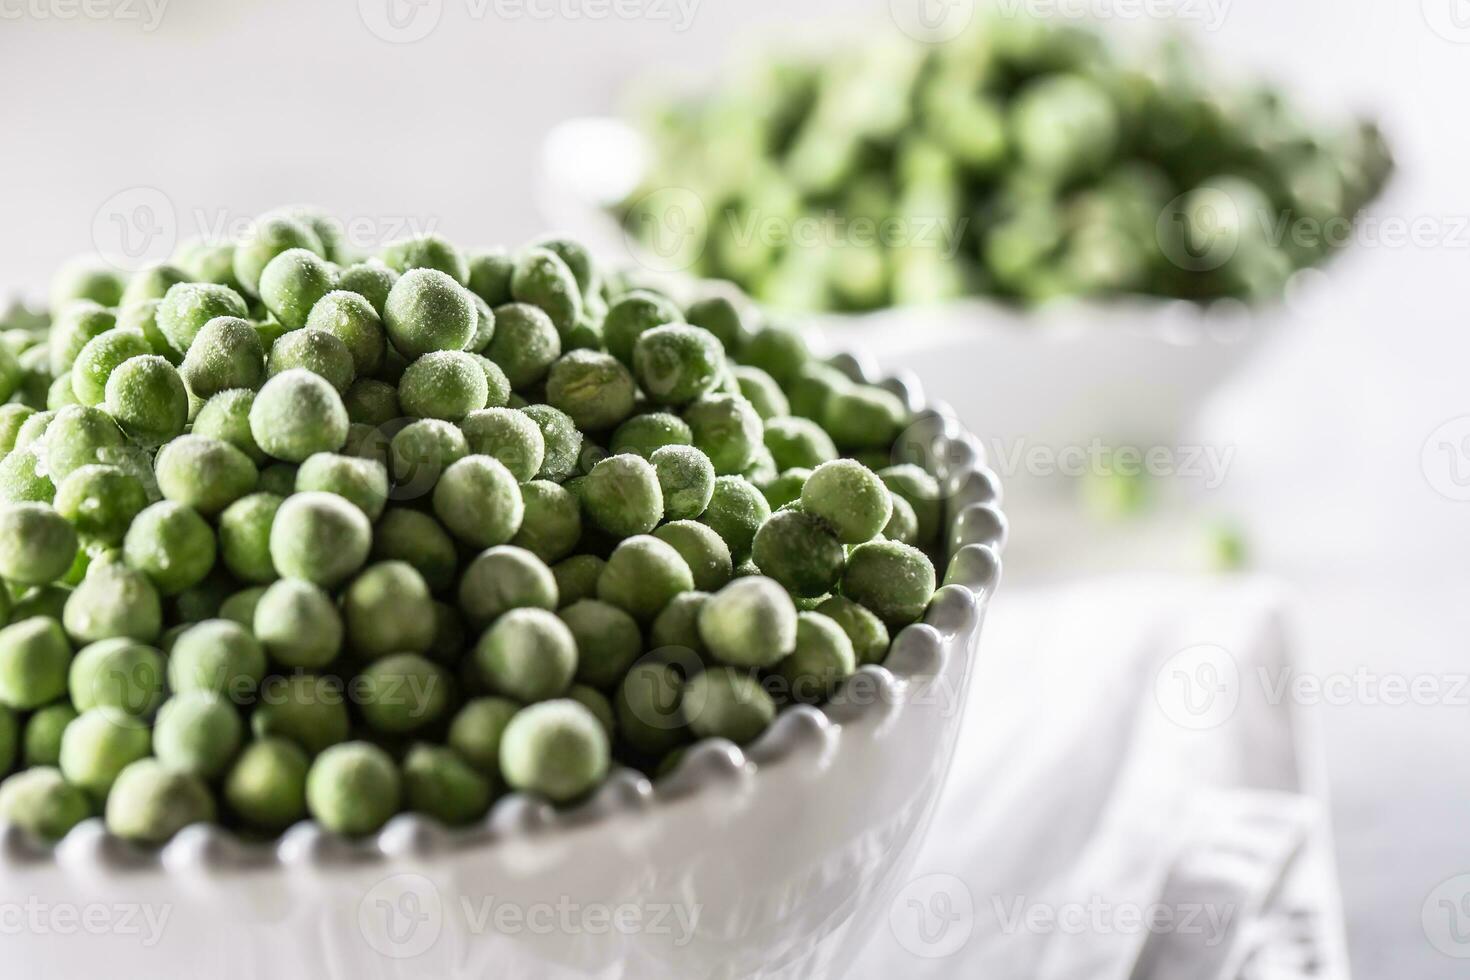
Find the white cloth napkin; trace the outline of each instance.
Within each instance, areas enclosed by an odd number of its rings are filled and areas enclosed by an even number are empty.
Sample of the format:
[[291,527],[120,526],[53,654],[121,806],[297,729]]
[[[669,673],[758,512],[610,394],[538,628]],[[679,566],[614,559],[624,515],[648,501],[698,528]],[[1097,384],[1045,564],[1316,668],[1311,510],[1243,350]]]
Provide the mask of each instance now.
[[862,958],[861,978],[977,977],[1052,980],[1188,980],[1346,976],[1323,804],[1314,795],[1315,761],[1278,682],[1290,664],[1281,588],[1270,582],[1241,578],[1182,579],[1173,576],[1099,580],[1065,587],[1001,592],[982,641],[959,751],[931,830],[910,878],[892,903],[888,929],[875,936]]

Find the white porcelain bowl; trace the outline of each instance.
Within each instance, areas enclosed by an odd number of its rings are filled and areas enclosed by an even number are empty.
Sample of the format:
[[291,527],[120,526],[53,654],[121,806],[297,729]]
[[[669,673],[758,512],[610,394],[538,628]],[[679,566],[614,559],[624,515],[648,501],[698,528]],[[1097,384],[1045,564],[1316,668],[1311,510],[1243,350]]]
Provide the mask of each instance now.
[[[884,666],[864,667],[826,707],[792,709],[745,751],[723,740],[703,743],[657,785],[630,771],[619,772],[589,803],[562,813],[520,795],[500,800],[482,826],[452,831],[418,815],[399,816],[372,840],[350,842],[303,822],[274,844],[244,842],[217,827],[190,827],[160,851],[145,851],[108,834],[100,820],[86,821],[52,849],[14,827],[0,826],[0,960],[6,977],[209,978],[213,980],[311,978],[591,977],[654,980],[694,977],[838,977],[886,918],[888,901],[915,856],[950,765],[985,608],[998,583],[1006,525],[999,507],[999,486],[977,441],[941,406],[926,406],[915,384],[885,380],[918,413],[904,452],[934,468],[946,491],[949,527],[945,582],[921,622],[902,629]],[[833,362],[856,377],[864,375],[859,361],[841,356]]]

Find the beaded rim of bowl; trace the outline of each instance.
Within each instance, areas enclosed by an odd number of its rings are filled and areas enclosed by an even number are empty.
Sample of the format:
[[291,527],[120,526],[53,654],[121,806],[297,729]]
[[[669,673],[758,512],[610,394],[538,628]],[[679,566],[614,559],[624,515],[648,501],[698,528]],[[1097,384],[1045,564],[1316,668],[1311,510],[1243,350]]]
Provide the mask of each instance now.
[[563,811],[520,792],[501,797],[481,821],[463,828],[448,828],[432,817],[407,812],[394,817],[377,834],[359,839],[346,838],[305,819],[270,842],[246,841],[230,830],[210,823],[188,826],[161,848],[148,848],[111,834],[99,816],[83,821],[59,842],[48,842],[13,824],[0,823],[0,869],[53,864],[94,873],[132,873],[159,870],[174,874],[363,864],[405,857],[425,859],[566,828],[591,826],[620,815],[638,813],[740,780],[757,779],[760,771],[798,757],[805,750],[833,745],[846,730],[886,726],[902,709],[926,710],[905,700],[905,691],[942,673],[949,656],[973,653],[986,607],[1001,578],[1001,555],[1008,532],[998,476],[988,467],[983,448],[943,404],[926,405],[919,381],[910,374],[881,376],[866,358],[845,352],[828,361],[853,380],[878,385],[900,397],[914,418],[894,449],[898,461],[920,463],[939,479],[946,506],[946,568],[939,588],[920,621],[899,630],[882,665],[864,665],[820,708],[803,705],[782,712],[761,737],[743,749],[724,739],[709,739],[692,745],[675,769],[656,781],[629,768],[616,769],[589,799]]

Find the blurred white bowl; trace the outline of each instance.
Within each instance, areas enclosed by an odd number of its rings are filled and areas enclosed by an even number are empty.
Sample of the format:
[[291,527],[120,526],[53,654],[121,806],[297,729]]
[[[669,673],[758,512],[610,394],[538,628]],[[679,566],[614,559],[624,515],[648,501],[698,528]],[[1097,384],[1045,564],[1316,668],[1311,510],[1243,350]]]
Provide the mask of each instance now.
[[[947,573],[923,620],[900,631],[884,666],[866,666],[821,710],[804,706],[784,713],[768,733],[743,750],[724,740],[701,743],[659,784],[623,769],[587,804],[561,813],[518,794],[501,800],[483,824],[455,831],[416,815],[400,815],[372,840],[348,841],[303,822],[277,843],[249,843],[213,826],[191,826],[160,851],[143,850],[109,834],[100,819],[88,820],[52,848],[12,826],[0,825],[0,914],[6,976],[104,976],[118,980],[208,976],[217,980],[313,977],[567,977],[634,978],[842,976],[880,922],[915,857],[951,763],[985,609],[998,583],[1006,523],[998,507],[999,487],[979,445],[941,408],[925,406],[915,385],[891,378],[881,382],[917,411],[904,445],[941,477],[947,504]],[[838,357],[833,362],[854,377],[865,377],[858,360]]]

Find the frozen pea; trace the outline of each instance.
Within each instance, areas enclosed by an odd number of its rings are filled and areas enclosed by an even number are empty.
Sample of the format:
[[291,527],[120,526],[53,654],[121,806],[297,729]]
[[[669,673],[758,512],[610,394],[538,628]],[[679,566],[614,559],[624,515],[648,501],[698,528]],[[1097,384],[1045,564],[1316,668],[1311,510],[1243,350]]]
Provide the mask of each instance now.
[[16,503],[21,502],[50,502],[55,496],[55,486],[47,475],[38,447],[30,446],[10,452],[0,460],[0,501]]
[[132,357],[112,371],[107,380],[104,406],[109,414],[129,437],[147,447],[160,446],[183,432],[189,417],[189,402],[187,389],[177,369],[164,358],[154,355]]
[[472,299],[477,315],[475,331],[466,347],[466,351],[479,355],[488,347],[494,335],[495,327],[495,319],[493,310],[484,300],[477,295],[472,295]]
[[599,600],[582,600],[562,608],[557,614],[571,631],[577,649],[576,678],[582,683],[606,690],[614,689],[628,669],[642,652],[642,634],[637,623],[623,610]]
[[878,471],[878,475],[893,493],[907,501],[913,509],[917,523],[915,544],[926,545],[936,541],[943,519],[943,501],[941,489],[937,479],[919,466],[909,463],[890,466]]
[[510,720],[520,709],[520,705],[508,699],[499,697],[480,697],[466,703],[457,713],[451,723],[447,738],[448,745],[476,770],[489,777],[497,777],[499,773],[499,746],[504,731]]
[[884,450],[891,446],[908,421],[908,412],[897,396],[883,389],[869,386],[856,386],[850,390],[836,393],[828,400],[821,418],[822,424],[838,447],[847,450],[877,449]]
[[597,591],[597,583],[605,566],[604,560],[594,555],[575,555],[555,564],[551,569],[557,585],[560,604],[567,605],[585,598],[595,598]]
[[686,407],[683,418],[691,428],[694,445],[709,457],[717,473],[723,475],[738,473],[750,464],[762,442],[763,425],[760,417],[744,398],[727,394],[710,394],[702,397]]
[[329,453],[317,453],[306,459],[297,470],[295,488],[298,493],[323,492],[340,496],[361,510],[370,521],[375,521],[382,513],[388,499],[389,489],[387,472],[384,465],[374,460]]
[[761,576],[738,577],[706,601],[699,617],[699,632],[706,648],[714,656],[725,663],[742,667],[771,667],[791,653],[796,645],[797,612],[790,596],[775,580]]
[[742,561],[749,556],[755,534],[759,528],[771,515],[770,507],[761,493],[749,480],[739,476],[722,476],[715,479],[710,502],[698,520],[716,531],[729,547],[734,561]]
[[914,545],[918,540],[918,522],[916,514],[905,498],[889,491],[892,501],[892,510],[890,518],[881,533],[882,537]]
[[357,294],[367,300],[376,314],[381,317],[391,288],[400,276],[385,265],[374,262],[364,262],[344,267],[338,277],[337,291]]
[[116,305],[125,306],[134,303],[161,299],[173,285],[191,280],[189,274],[177,266],[165,263],[158,263],[146,267],[135,272],[129,279]]
[[778,471],[794,468],[814,468],[825,462],[837,459],[838,452],[830,437],[814,421],[796,416],[783,416],[765,420],[764,442]]
[[692,446],[668,445],[654,450],[649,457],[655,469],[663,500],[663,519],[672,521],[692,519],[701,516],[710,505],[716,485],[716,477],[713,465],[705,454]]
[[271,377],[257,394],[250,411],[251,432],[260,448],[273,457],[298,464],[317,452],[336,452],[345,444],[349,421],[340,396],[330,382],[307,370],[292,369]]
[[402,507],[389,507],[374,529],[372,556],[377,561],[403,561],[415,568],[433,593],[442,593],[454,584],[458,560],[453,540],[438,521],[428,514]]
[[759,329],[738,352],[741,363],[761,369],[776,381],[783,389],[789,387],[799,369],[810,360],[811,355],[804,338],[795,330],[782,327],[770,326]]
[[17,452],[22,451],[33,446],[44,446],[44,437],[57,415],[56,410],[48,410],[38,411],[32,410],[31,414],[23,421],[17,430],[13,450]]
[[604,335],[608,351],[625,364],[632,365],[637,339],[646,331],[666,324],[683,322],[683,315],[669,299],[651,291],[634,289],[611,304],[604,322]]
[[121,463],[134,461],[142,455],[126,445],[125,437],[115,421],[105,412],[96,408],[73,405],[61,408],[47,428],[45,436],[45,460],[51,479],[58,484],[80,466],[97,463]]
[[426,654],[433,642],[435,625],[433,603],[428,586],[413,566],[401,561],[387,561],[370,565],[355,578],[342,595],[341,608],[350,647],[357,656],[370,660],[396,653]]
[[474,250],[468,257],[468,287],[486,303],[492,307],[503,305],[511,300],[510,280],[515,265],[505,248]]
[[286,326],[266,313],[266,318],[257,322],[253,325],[263,350],[267,352],[267,359],[273,346],[288,332]]
[[89,341],[115,328],[116,317],[113,311],[92,301],[78,300],[59,308],[55,314],[49,331],[47,361],[51,377],[58,378],[69,373],[76,358]]
[[581,292],[572,272],[557,254],[547,249],[534,247],[525,250],[516,258],[510,283],[512,296],[516,302],[536,306],[545,312],[563,340],[573,330],[581,314],[582,308]]
[[418,744],[410,750],[403,763],[403,783],[408,809],[435,817],[447,826],[460,826],[482,818],[490,806],[492,787],[489,781],[452,751],[446,747]]
[[251,743],[242,750],[223,781],[223,797],[233,814],[252,827],[263,831],[280,832],[306,815],[305,787],[310,763],[304,751],[292,742],[278,738],[266,738]]
[[837,393],[849,390],[853,383],[840,370],[826,363],[814,361],[801,368],[786,389],[792,415],[820,421],[824,420],[827,402]]
[[71,374],[68,372],[54,379],[48,390],[46,401],[46,408],[54,410],[81,403],[71,388]]
[[270,530],[276,514],[284,498],[275,494],[259,492],[245,496],[234,502],[221,513],[218,524],[219,553],[225,565],[233,575],[245,582],[267,583],[275,580],[277,576],[270,554],[269,544]]
[[94,642],[79,650],[69,665],[67,686],[72,705],[81,712],[98,707],[111,708],[126,714],[143,718],[150,718],[164,697],[165,666],[161,653],[152,647],[123,637]]
[[172,618],[180,624],[190,624],[218,617],[220,607],[236,583],[221,571],[212,573],[199,583],[187,589],[173,599]]
[[874,612],[892,630],[917,620],[923,614],[936,588],[935,570],[927,556],[916,548],[894,541],[878,540],[859,545],[851,551],[841,585],[843,595]]
[[288,331],[273,343],[267,362],[267,375],[272,377],[294,369],[306,370],[326,379],[339,394],[346,391],[355,379],[355,368],[351,352],[341,340],[326,331],[308,328]]
[[826,521],[844,543],[855,544],[870,540],[882,531],[892,515],[892,496],[879,477],[869,469],[852,459],[831,460],[815,468],[803,486],[801,501],[804,509]]
[[257,485],[258,491],[271,493],[283,498],[293,494],[298,467],[292,464],[272,461],[261,468]]
[[14,403],[0,405],[0,456],[4,456],[16,448],[16,440],[23,425],[31,417],[36,414],[36,410],[28,406]]
[[693,591],[680,594],[670,601],[654,620],[649,632],[650,648],[662,659],[677,663],[685,662],[689,656],[700,657],[704,652],[704,644],[698,633],[698,616],[710,594],[703,591]]
[[83,712],[66,729],[62,738],[59,766],[68,782],[85,790],[98,800],[105,799],[120,773],[129,765],[149,755],[152,741],[150,728],[138,720],[122,714],[111,708],[102,707]]
[[46,616],[53,619],[61,619],[67,599],[71,596],[72,589],[59,585],[48,585],[35,587],[25,591],[15,600],[10,608],[10,621],[15,622],[34,616]]
[[742,365],[732,368],[732,374],[737,383],[740,393],[748,400],[763,419],[770,419],[791,414],[790,405],[785,395],[772,377],[764,371],[755,367]]
[[50,282],[49,301],[53,310],[75,300],[89,300],[107,306],[115,306],[119,301],[125,287],[123,276],[96,256],[79,256],[65,262]]
[[552,563],[568,555],[576,546],[582,535],[580,503],[577,497],[560,485],[544,480],[532,480],[521,485],[524,513],[521,526],[511,543],[534,554],[544,562]]
[[590,252],[580,243],[569,238],[553,236],[548,236],[537,240],[534,245],[555,254],[565,265],[572,274],[580,295],[586,296],[592,293],[599,285],[597,273]]
[[43,839],[60,841],[75,825],[92,816],[92,806],[83,790],[68,783],[60,771],[50,765],[38,765],[11,776],[0,783],[0,821],[16,825]]
[[275,569],[283,576],[303,579],[329,589],[347,579],[365,563],[371,546],[371,523],[360,509],[344,498],[332,493],[309,491],[294,494],[286,498],[277,511],[270,533],[270,552]]
[[276,257],[292,249],[303,249],[317,256],[326,256],[326,247],[309,223],[287,213],[275,213],[262,216],[253,223],[244,239],[236,245],[232,260],[232,269],[235,279],[252,295],[261,295],[264,271]]
[[633,362],[639,385],[652,401],[659,404],[677,406],[687,404],[713,390],[718,382],[725,365],[723,349],[715,336],[702,328],[681,324],[670,324],[650,329],[639,335],[634,347]]
[[121,328],[114,328],[88,341],[79,352],[70,370],[71,389],[80,405],[98,405],[104,400],[106,381],[116,367],[132,357],[154,354],[153,349],[141,331]]
[[651,532],[664,517],[664,502],[657,469],[647,460],[632,453],[604,458],[593,467],[579,491],[584,510],[594,524],[616,538],[626,538]]
[[883,621],[866,608],[842,596],[833,596],[826,599],[816,607],[816,611],[833,620],[847,635],[852,646],[857,664],[881,663],[886,655],[890,642],[889,632]]
[[830,592],[840,579],[845,561],[845,551],[833,528],[823,519],[803,510],[789,509],[775,512],[758,530],[753,541],[752,558],[761,571],[798,597],[815,597]]
[[243,735],[243,726],[236,708],[228,701],[211,691],[194,690],[174,695],[159,709],[153,732],[153,750],[157,759],[171,770],[188,773],[207,780],[223,773],[233,760],[240,747]]
[[470,446],[461,428],[447,421],[436,419],[421,419],[405,426],[391,439],[389,455],[392,474],[397,485],[393,498],[401,500],[416,499],[430,493],[447,466],[470,454]]
[[266,674],[267,664],[265,651],[250,630],[236,622],[224,619],[209,619],[189,625],[175,640],[169,656],[168,677],[170,689],[176,694],[194,691],[205,691],[231,698],[238,698],[254,692]]
[[433,724],[447,712],[451,698],[450,678],[441,667],[417,654],[396,653],[375,661],[363,669],[356,682],[359,708],[366,725],[377,731],[393,735],[412,733]]
[[471,413],[484,408],[488,395],[488,385],[485,373],[472,355],[459,351],[438,351],[424,355],[409,365],[400,381],[398,393],[403,410],[412,417],[442,419],[457,422]]
[[158,486],[165,499],[187,505],[206,516],[218,514],[232,503],[253,490],[257,480],[257,471],[249,457],[231,444],[202,436],[190,434],[172,440],[159,451],[155,464]]
[[572,682],[577,666],[577,650],[574,637],[568,627],[553,613],[537,608],[517,608],[505,613],[482,636],[474,651],[474,658],[482,679],[492,692],[528,703],[554,698],[564,693]]
[[526,482],[536,477],[545,462],[546,442],[541,430],[533,418],[520,410],[508,408],[487,408],[469,413],[460,425],[472,453],[497,459],[507,468],[518,482]]
[[307,801],[310,814],[327,829],[348,836],[360,836],[378,831],[399,809],[401,797],[401,781],[395,762],[386,752],[372,744],[358,741],[335,745],[322,752],[313,763],[307,779]]
[[531,706],[517,713],[506,728],[500,744],[500,768],[508,785],[514,789],[537,794],[555,803],[570,802],[592,791],[606,776],[610,763],[610,742],[601,724],[583,705],[569,699],[559,699]]
[[439,350],[463,350],[474,335],[477,319],[477,312],[468,292],[453,278],[436,269],[417,268],[403,274],[391,289],[385,305],[383,317],[389,338],[399,353],[410,359]]
[[379,427],[398,419],[402,413],[397,390],[394,386],[374,379],[359,377],[343,394],[343,403],[351,423]]
[[253,628],[254,615],[259,602],[266,590],[266,586],[252,586],[233,593],[226,597],[219,607],[218,618],[230,620],[248,628]]
[[131,764],[118,775],[106,802],[106,821],[108,829],[117,836],[144,843],[161,844],[191,824],[214,822],[217,814],[214,800],[207,786],[197,776],[153,759],[142,759]]
[[685,320],[689,323],[707,330],[719,340],[724,350],[731,352],[739,351],[748,340],[751,332],[735,298],[721,293],[714,293],[700,298],[691,303],[686,310]]
[[249,314],[245,302],[238,293],[225,284],[197,283],[178,283],[170,288],[162,299],[155,315],[158,329],[178,354],[186,355],[204,326],[217,317],[247,318]]
[[182,363],[183,353],[176,350],[159,329],[157,321],[157,312],[161,304],[159,299],[126,303],[118,310],[116,322],[118,328],[136,330],[143,333],[149,344],[151,353],[162,356],[176,366]]
[[560,410],[546,404],[532,404],[518,410],[532,419],[543,434],[544,458],[536,477],[560,483],[571,477],[577,470],[583,447],[584,437],[570,417]]
[[568,691],[567,698],[580,704],[592,714],[603,728],[610,740],[616,737],[617,723],[615,712],[610,700],[604,693],[584,684],[574,684]]
[[66,632],[79,642],[90,642],[117,637],[125,637],[144,642],[154,642],[162,631],[162,605],[159,593],[145,572],[116,561],[104,561],[91,564],[83,581],[66,598],[62,616]]
[[672,546],[684,560],[691,572],[695,588],[702,591],[714,591],[728,582],[733,574],[733,563],[728,547],[722,538],[708,526],[689,520],[680,520],[665,525],[654,531],[654,536]]
[[487,548],[507,542],[517,533],[523,518],[524,506],[516,476],[497,459],[484,455],[469,455],[453,463],[444,470],[433,492],[433,507],[436,515],[456,538],[473,547]]
[[233,389],[257,389],[265,379],[265,351],[253,324],[238,317],[220,316],[205,323],[184,358],[179,370],[190,391],[199,398],[208,399],[221,392]]
[[812,470],[798,467],[783,471],[776,478],[760,487],[770,507],[774,511],[800,500],[801,492]]
[[233,389],[217,393],[208,399],[196,414],[191,434],[228,443],[242,452],[258,467],[268,459],[256,442],[250,428],[250,412],[255,400],[255,393],[247,389]]
[[163,595],[175,595],[203,580],[213,566],[216,554],[215,534],[198,512],[185,504],[164,500],[145,508],[135,519],[124,538],[123,555],[128,566],[145,573]]
[[322,298],[337,288],[337,272],[334,266],[314,252],[303,248],[292,248],[279,253],[267,263],[261,272],[258,289],[263,305],[289,330],[297,330],[305,326],[312,310]]
[[171,261],[185,273],[188,281],[218,283],[238,285],[233,272],[233,261],[235,246],[231,243],[215,243],[202,238],[196,238],[182,243],[175,250]]
[[475,558],[466,569],[459,586],[459,606],[472,624],[482,627],[516,608],[557,609],[558,595],[555,579],[548,567],[532,553],[518,547],[505,545],[487,549]]
[[438,270],[462,286],[469,281],[468,263],[465,257],[457,247],[439,234],[428,232],[393,242],[385,246],[380,257],[386,266],[401,274],[417,269]]
[[655,450],[667,446],[692,446],[692,432],[687,423],[675,415],[663,412],[652,412],[634,416],[621,424],[613,434],[609,448],[613,454],[632,453],[648,458]]
[[259,702],[250,719],[252,734],[259,739],[278,737],[291,741],[313,756],[347,740],[350,728],[350,719],[341,682],[334,678],[294,673],[288,676],[269,676],[260,687]]
[[78,549],[77,534],[65,517],[45,504],[30,502],[0,504],[0,578],[23,585],[47,584],[60,578],[71,566]]
[[473,357],[486,377],[487,385],[487,395],[485,407],[490,408],[508,406],[512,395],[511,385],[504,371],[494,362],[482,354],[472,354]]
[[688,733],[680,707],[684,681],[678,670],[669,664],[652,660],[644,660],[634,665],[627,673],[619,686],[614,704],[620,733],[625,743],[638,753],[656,758],[688,740]]
[[570,417],[584,431],[608,430],[618,425],[633,412],[637,391],[632,374],[617,360],[608,354],[591,350],[573,350],[562,356],[551,366],[546,383],[547,402]]
[[16,621],[0,631],[0,705],[19,710],[32,710],[55,700],[66,693],[68,672],[72,656],[72,650],[59,624],[42,616]]
[[501,368],[514,391],[522,391],[543,380],[562,351],[561,339],[550,317],[537,306],[516,302],[495,308],[496,331],[484,354]]
[[383,363],[375,375],[376,379],[392,384],[396,387],[408,365],[409,359],[399,352],[389,343],[385,350]]
[[855,671],[857,664],[851,641],[841,625],[821,613],[804,611],[798,613],[796,649],[779,664],[779,671],[791,698],[799,702],[820,703],[830,698],[840,684]]
[[683,691],[680,710],[693,734],[700,738],[725,738],[739,745],[746,745],[761,735],[775,718],[776,704],[759,682],[749,675],[729,667],[715,667],[700,673],[689,681]]
[[598,598],[626,611],[641,623],[649,623],[673,597],[694,587],[692,573],[677,550],[667,543],[649,535],[640,535],[623,540],[612,553],[598,579]]
[[359,294],[338,289],[324,294],[312,308],[303,325],[308,329],[335,337],[349,353],[356,377],[366,377],[375,374],[382,364],[386,348],[386,335],[380,316],[370,301]]
[[23,739],[22,762],[25,767],[54,767],[59,763],[61,742],[64,731],[78,716],[76,709],[68,702],[62,701],[42,708],[33,713],[26,722]]

